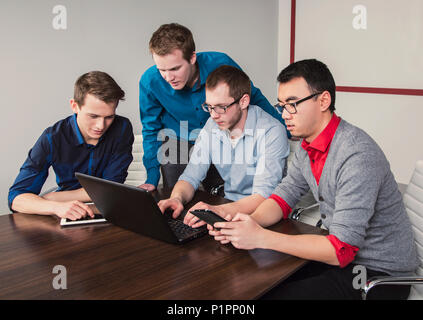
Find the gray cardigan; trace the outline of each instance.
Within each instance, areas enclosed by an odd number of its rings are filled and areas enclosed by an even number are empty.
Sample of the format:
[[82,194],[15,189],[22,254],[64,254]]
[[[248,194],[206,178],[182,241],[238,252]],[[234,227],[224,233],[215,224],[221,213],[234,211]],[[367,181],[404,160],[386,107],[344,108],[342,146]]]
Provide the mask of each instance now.
[[364,266],[370,269],[385,272],[391,275],[398,276],[413,274],[418,265],[417,254],[412,229],[396,182],[384,153],[372,138],[362,130],[341,119],[331,144],[318,186],[311,170],[309,156],[303,148],[298,148],[288,169],[288,174],[276,188],[273,193],[284,199],[290,207],[294,208],[300,197],[311,189],[315,199],[320,203],[320,212],[324,226],[341,241],[360,248],[353,263]]

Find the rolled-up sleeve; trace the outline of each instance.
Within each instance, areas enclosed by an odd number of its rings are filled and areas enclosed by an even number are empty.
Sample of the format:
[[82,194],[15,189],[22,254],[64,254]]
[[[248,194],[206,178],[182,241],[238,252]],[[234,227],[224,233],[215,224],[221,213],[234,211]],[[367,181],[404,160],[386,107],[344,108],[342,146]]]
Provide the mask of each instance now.
[[9,190],[8,197],[8,205],[11,210],[11,208],[13,201],[18,195],[28,193],[39,194],[48,176],[48,170],[51,164],[52,158],[52,147],[51,136],[46,130],[36,142],[32,149],[29,151],[28,156],[21,168],[19,173]]
[[265,198],[269,197],[272,193],[277,185],[281,182],[287,158],[290,150],[285,129],[282,125],[277,125],[268,129],[266,134],[263,129],[258,129],[257,135],[261,141],[257,145],[258,149],[258,158],[255,177],[254,175],[252,194],[259,194]]

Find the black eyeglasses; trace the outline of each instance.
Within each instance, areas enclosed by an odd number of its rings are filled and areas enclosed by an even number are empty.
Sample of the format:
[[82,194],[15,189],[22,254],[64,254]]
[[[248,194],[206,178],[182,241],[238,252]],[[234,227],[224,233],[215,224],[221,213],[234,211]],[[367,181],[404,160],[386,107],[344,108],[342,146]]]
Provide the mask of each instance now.
[[297,112],[296,106],[301,103],[314,97],[324,92],[317,92],[295,102],[289,103],[287,103],[283,105],[279,102],[276,104],[274,106],[278,113],[282,114],[284,109],[289,113],[292,114],[298,113]]
[[211,113],[212,110],[219,114],[224,114],[228,108],[235,104],[239,102],[242,97],[241,95],[241,97],[226,106],[214,106],[214,107],[206,103],[204,103],[201,105],[203,110],[207,112]]

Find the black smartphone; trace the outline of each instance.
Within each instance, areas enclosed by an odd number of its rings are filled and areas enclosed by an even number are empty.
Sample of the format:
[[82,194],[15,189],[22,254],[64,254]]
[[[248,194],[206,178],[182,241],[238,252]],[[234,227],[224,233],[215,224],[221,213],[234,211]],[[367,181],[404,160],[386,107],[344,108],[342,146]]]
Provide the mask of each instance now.
[[[214,226],[214,223],[219,222],[227,222],[227,220],[226,220],[214,212],[210,210],[206,209],[202,209],[198,210],[194,210],[189,212],[191,213],[203,221],[212,226]],[[220,228],[215,228],[216,230],[220,230]]]

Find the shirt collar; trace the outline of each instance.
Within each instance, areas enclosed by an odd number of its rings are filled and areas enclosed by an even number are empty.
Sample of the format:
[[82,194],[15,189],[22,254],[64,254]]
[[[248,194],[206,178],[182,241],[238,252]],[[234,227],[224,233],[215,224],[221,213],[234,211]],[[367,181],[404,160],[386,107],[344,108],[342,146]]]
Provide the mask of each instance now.
[[205,85],[207,77],[209,73],[207,69],[206,70],[206,65],[202,63],[201,64],[202,60],[201,54],[197,54],[197,61],[196,63],[198,67],[199,71],[199,85],[201,86]]
[[84,140],[77,123],[77,115],[78,114],[74,113],[71,120],[71,123],[73,131],[77,139],[76,140],[76,145],[79,145],[84,144],[85,141]]
[[[198,68],[199,77],[194,84],[192,88],[190,88],[186,85],[182,90],[185,90],[194,92],[201,89],[205,84],[207,76],[206,75],[205,70],[201,69],[199,64],[197,60],[196,64],[196,68]],[[168,85],[171,87],[170,84]],[[174,91],[175,89],[172,88]]]
[[244,126],[244,135],[247,135],[254,136],[257,120],[256,114],[252,108],[250,104],[247,109],[247,117]]
[[[74,113],[71,120],[71,125],[74,133],[77,139],[75,145],[78,146],[84,144],[85,144],[85,140],[84,140],[77,123],[77,115],[78,114]],[[109,131],[110,127],[109,127],[107,131],[100,137],[98,142],[96,146],[103,140],[108,131]],[[88,144],[86,144],[89,146],[92,146]]]
[[331,142],[341,119],[334,113],[330,121],[323,131],[310,143],[308,143],[304,138],[301,145],[303,149],[307,151],[310,147],[311,148],[315,149],[323,153],[327,151],[327,149]]

